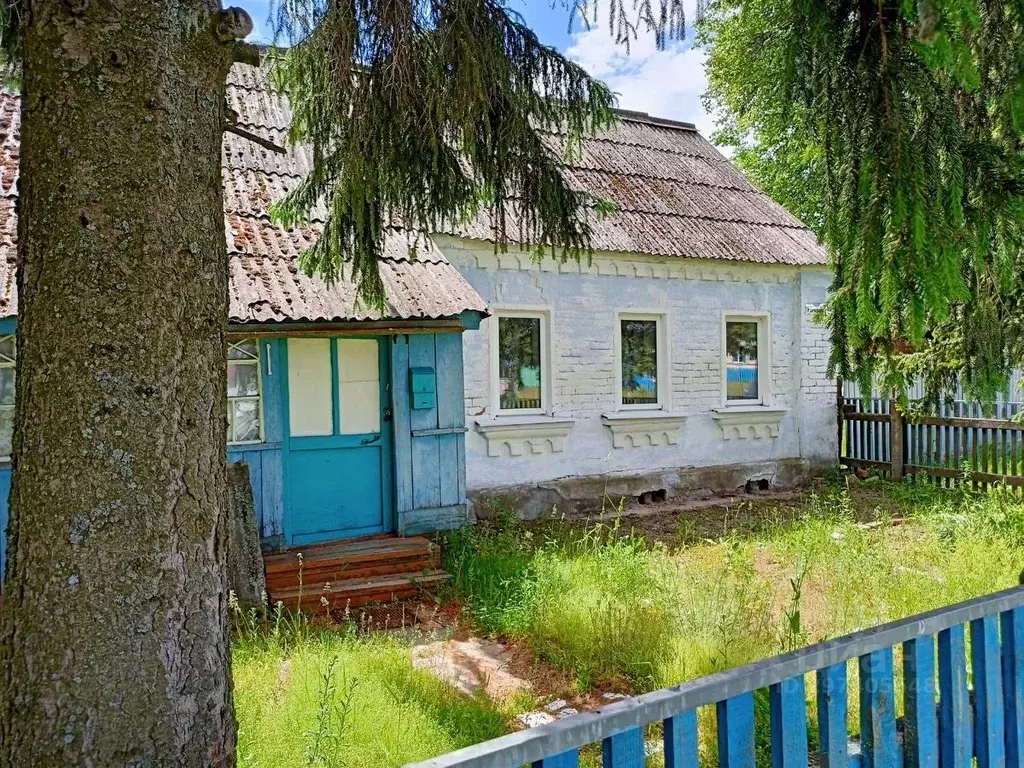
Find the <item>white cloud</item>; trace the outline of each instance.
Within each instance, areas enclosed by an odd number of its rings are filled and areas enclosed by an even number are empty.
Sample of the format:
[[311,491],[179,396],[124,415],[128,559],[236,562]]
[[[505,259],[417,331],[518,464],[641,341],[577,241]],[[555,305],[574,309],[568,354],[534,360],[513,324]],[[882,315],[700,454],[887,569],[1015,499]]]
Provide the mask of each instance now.
[[685,42],[672,44],[664,50],[657,49],[652,35],[642,35],[632,42],[628,54],[623,46],[617,44],[606,28],[596,26],[588,30],[576,32],[567,53],[568,57],[582,65],[589,73],[601,79],[619,95],[619,106],[624,109],[646,112],[653,116],[696,123],[698,130],[708,138],[714,127],[713,119],[704,109],[700,98],[707,86],[704,68],[706,51],[692,47],[692,32]]

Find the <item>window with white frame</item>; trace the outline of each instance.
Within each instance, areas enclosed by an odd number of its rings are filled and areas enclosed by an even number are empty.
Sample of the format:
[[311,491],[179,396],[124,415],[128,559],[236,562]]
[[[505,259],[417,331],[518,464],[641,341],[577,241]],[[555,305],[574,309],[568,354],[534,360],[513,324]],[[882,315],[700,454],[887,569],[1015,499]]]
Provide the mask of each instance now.
[[656,409],[663,406],[666,383],[664,372],[666,368],[663,317],[655,315],[620,314],[618,320],[617,358],[620,375],[619,386],[619,405],[624,408]]
[[260,442],[262,438],[262,427],[260,393],[260,354],[259,345],[256,339],[243,339],[228,343],[228,370],[227,383],[228,405],[228,429],[227,438],[229,443],[251,443]]
[[723,339],[724,345],[724,399],[726,405],[763,404],[767,403],[768,387],[768,360],[769,344],[767,331],[768,321],[767,316],[728,315],[724,319]]
[[2,335],[0,339],[0,459],[7,459],[11,455],[15,413],[16,341],[15,335]]
[[547,405],[546,389],[549,372],[545,370],[546,348],[545,331],[545,315],[538,313],[517,312],[513,313],[498,313],[495,319],[497,329],[493,347],[496,360],[493,366],[497,386],[496,407],[498,412],[521,413],[543,413]]

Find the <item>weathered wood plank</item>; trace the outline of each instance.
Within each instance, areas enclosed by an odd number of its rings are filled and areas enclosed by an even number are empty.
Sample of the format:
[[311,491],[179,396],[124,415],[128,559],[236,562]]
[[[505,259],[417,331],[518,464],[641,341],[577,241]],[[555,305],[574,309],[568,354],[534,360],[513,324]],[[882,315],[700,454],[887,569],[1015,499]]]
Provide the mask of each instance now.
[[803,768],[808,765],[808,750],[806,700],[806,694],[803,676],[798,676],[769,687],[772,768]]
[[409,346],[407,337],[399,336],[394,339],[391,345],[391,383],[395,464],[395,507],[398,518],[395,522],[401,530],[402,513],[413,508],[413,481],[410,412],[409,377]]
[[896,725],[894,675],[892,648],[872,652],[859,657],[861,742],[862,750],[862,765],[866,768],[897,768],[899,760],[899,748]]
[[[439,438],[436,436],[412,437],[413,508],[435,508],[441,506],[441,455]],[[423,336],[409,337],[409,367],[429,367],[437,371],[436,346],[436,336]],[[413,430],[439,429],[437,408],[410,410],[410,425]]]
[[720,768],[755,768],[755,744],[754,693],[750,691],[724,700],[717,703],[717,727],[719,762]]
[[816,678],[818,721],[821,763],[823,768],[847,768],[850,762],[849,758],[847,725],[848,713],[848,703],[847,666],[844,661],[816,671]]
[[972,736],[970,706],[968,695],[965,649],[965,635],[963,625],[941,631],[938,636],[939,656],[940,718],[940,756],[942,768],[970,768],[972,761]]
[[644,745],[644,730],[641,726],[618,733],[604,739],[602,745],[602,764],[604,768],[644,768],[645,764]]
[[937,700],[935,654],[935,644],[933,636],[925,636],[903,643],[904,699],[905,725],[904,738],[905,763],[907,768],[936,768],[939,764],[938,720],[936,708]]
[[1024,607],[1001,613],[1003,690],[1004,696],[1004,715],[1007,726],[1006,741],[1006,761],[1008,768],[1024,768]]
[[992,615],[971,622],[971,646],[973,686],[975,697],[975,724],[974,735],[976,755],[979,768],[994,768],[1005,765],[1004,720],[999,632],[998,618]]
[[698,768],[698,756],[699,752],[697,712],[692,710],[663,720],[665,768]]

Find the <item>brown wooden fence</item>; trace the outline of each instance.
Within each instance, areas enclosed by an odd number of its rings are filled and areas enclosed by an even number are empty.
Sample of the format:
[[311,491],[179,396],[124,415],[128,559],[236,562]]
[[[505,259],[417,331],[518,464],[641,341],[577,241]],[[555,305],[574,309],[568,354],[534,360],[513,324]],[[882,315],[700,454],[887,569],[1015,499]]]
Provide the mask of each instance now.
[[847,466],[879,470],[896,480],[909,473],[925,473],[945,485],[958,477],[968,475],[975,486],[985,486],[997,483],[1024,488],[1024,425],[1010,419],[1024,408],[1021,403],[997,403],[986,416],[980,404],[958,401],[944,405],[936,416],[910,418],[901,414],[887,398],[843,398],[841,402],[841,462]]

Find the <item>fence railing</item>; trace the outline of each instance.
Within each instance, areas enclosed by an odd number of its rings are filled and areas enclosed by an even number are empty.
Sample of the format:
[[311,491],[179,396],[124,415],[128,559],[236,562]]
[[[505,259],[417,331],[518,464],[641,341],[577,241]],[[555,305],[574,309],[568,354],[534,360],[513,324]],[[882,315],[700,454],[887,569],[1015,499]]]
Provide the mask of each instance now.
[[943,405],[936,416],[907,418],[886,398],[844,398],[841,407],[842,427],[841,462],[847,466],[879,469],[897,480],[907,473],[923,473],[946,483],[967,471],[975,485],[1002,484],[1024,488],[1024,424],[1010,420],[1023,409],[1020,403],[998,403],[990,406],[989,415],[984,416],[980,404],[958,401]]
[[[815,674],[819,764],[825,768],[970,767],[975,757],[980,768],[1024,767],[1024,586],[864,631],[627,700],[593,711],[489,741],[417,764],[413,768],[577,768],[581,749],[600,742],[603,768],[642,768],[645,764],[645,742],[661,733],[665,768],[695,768],[698,764],[698,708],[714,706],[719,765],[729,768],[753,768],[756,760],[755,692],[768,689],[770,716],[770,745],[772,768],[807,768],[810,756],[805,675]],[[860,754],[851,754],[848,731],[848,663],[856,659],[860,717]],[[904,674],[899,687],[893,667],[898,648]],[[903,702],[902,728],[897,719],[897,691]]]

